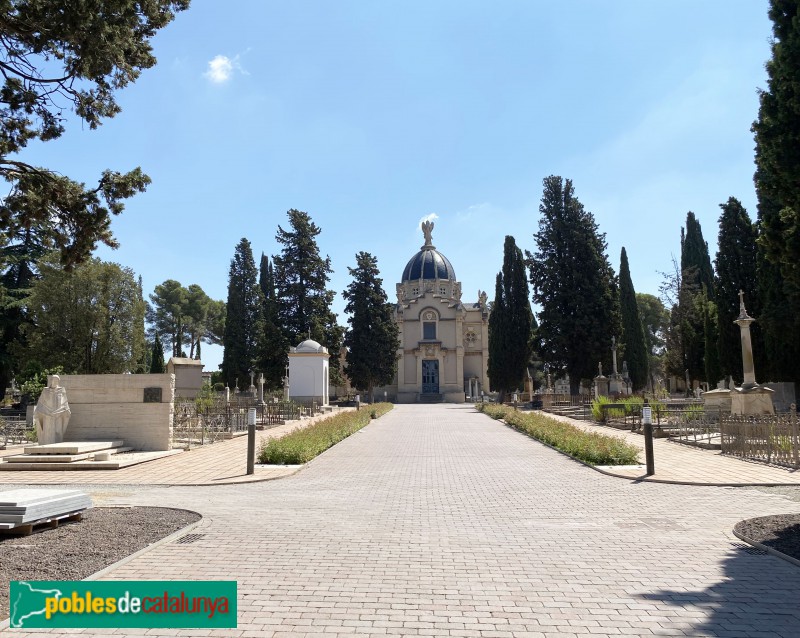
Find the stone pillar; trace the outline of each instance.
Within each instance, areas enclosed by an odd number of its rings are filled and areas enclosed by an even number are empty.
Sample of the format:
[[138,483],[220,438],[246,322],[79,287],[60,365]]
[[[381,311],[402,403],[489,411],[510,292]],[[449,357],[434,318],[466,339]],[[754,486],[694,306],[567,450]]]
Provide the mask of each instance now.
[[755,387],[757,384],[755,377],[750,326],[755,320],[747,314],[743,298],[744,294],[741,290],[739,294],[740,300],[740,316],[734,321],[740,328],[743,365],[743,388]]
[[264,388],[265,380],[262,372],[258,380],[258,403],[262,406],[264,403]]

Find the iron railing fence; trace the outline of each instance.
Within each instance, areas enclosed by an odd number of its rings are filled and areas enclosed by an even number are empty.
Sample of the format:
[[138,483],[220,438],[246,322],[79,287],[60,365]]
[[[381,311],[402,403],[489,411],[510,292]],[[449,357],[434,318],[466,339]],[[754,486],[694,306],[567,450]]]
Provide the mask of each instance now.
[[798,427],[796,405],[791,403],[790,412],[776,415],[750,416],[738,415],[724,415],[720,421],[722,453],[741,458],[796,468],[800,468],[800,442],[798,438]]
[[4,448],[9,446],[35,442],[36,438],[34,428],[32,424],[28,425],[24,417],[1,416],[0,419],[0,448]]
[[196,401],[175,402],[173,419],[173,447],[190,448],[194,446],[210,444],[220,440],[230,439],[247,431],[249,409],[255,409],[257,427],[274,427],[286,422],[315,414],[319,410],[315,401],[307,407],[292,401],[279,401],[259,404],[255,399],[236,399],[228,403],[216,400],[198,409]]

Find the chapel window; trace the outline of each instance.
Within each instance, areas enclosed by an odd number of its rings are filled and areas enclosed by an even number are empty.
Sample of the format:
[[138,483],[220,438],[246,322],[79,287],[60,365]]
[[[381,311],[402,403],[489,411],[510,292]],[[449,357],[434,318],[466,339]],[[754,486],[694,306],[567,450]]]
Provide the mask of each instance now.
[[423,339],[428,340],[436,340],[436,321],[424,321],[423,324]]

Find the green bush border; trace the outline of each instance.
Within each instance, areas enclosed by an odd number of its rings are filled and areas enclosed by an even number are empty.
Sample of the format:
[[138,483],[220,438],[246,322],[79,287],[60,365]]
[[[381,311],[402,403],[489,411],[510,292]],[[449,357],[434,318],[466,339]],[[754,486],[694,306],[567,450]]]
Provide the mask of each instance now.
[[377,403],[370,405],[363,405],[359,411],[346,411],[316,422],[305,428],[294,431],[280,438],[266,440],[261,445],[258,457],[260,464],[293,465],[306,463],[334,445],[367,425],[371,420],[379,417],[391,410],[394,406],[390,403]]
[[483,403],[475,405],[477,410],[495,419],[502,419],[510,426],[579,460],[591,465],[629,465],[638,464],[639,449],[618,437],[585,431],[572,425],[557,420],[538,412],[522,412],[506,406]]

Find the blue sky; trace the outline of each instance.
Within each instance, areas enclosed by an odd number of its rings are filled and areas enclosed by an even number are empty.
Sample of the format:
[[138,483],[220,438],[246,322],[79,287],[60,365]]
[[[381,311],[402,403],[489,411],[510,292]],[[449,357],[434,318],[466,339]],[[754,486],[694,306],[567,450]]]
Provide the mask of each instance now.
[[[291,207],[307,211],[322,230],[318,246],[332,258],[335,308],[344,324],[342,294],[359,250],[376,255],[391,300],[404,265],[422,243],[419,220],[435,214],[434,244],[452,261],[467,301],[477,300],[478,289],[493,291],[505,234],[512,234],[522,248],[532,250],[543,177],[555,174],[573,179],[577,195],[607,235],[609,259],[617,270],[621,246],[626,246],[636,291],[655,293],[673,254],[679,257],[679,234],[688,210],[696,212],[714,257],[720,203],[735,195],[755,218],[752,122],[758,114],[757,88],[765,86],[771,29],[765,0],[577,1],[390,1],[290,2],[193,0],[192,6],[153,40],[159,64],[118,95],[123,112],[94,132],[75,124],[62,139],[31,147],[25,156],[92,184],[106,167],[124,171],[140,165],[154,180],[147,192],[132,199],[111,228],[122,246],[116,251],[101,249],[98,256],[130,267],[142,275],[146,294],[166,278],[201,285],[214,299],[226,298],[228,266],[239,238],[248,237],[256,253],[276,254],[275,230]],[[222,349],[203,346],[205,369],[217,369]]]

